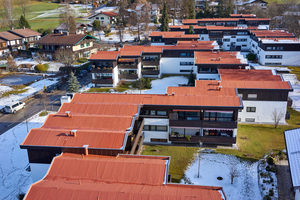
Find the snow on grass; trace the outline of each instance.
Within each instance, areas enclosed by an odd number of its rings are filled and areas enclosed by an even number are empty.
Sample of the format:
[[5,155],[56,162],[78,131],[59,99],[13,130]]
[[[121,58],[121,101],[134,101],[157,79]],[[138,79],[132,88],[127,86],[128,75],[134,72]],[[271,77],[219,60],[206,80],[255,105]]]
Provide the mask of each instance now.
[[[258,174],[257,170],[258,162],[252,163],[248,161],[244,161],[239,159],[234,156],[230,155],[217,154],[201,153],[200,172],[200,178],[197,178],[198,170],[198,165],[199,161],[198,156],[194,162],[187,170],[184,177],[181,181],[181,183],[186,183],[198,185],[215,186],[221,186],[228,200],[260,200],[262,199],[258,185]],[[234,179],[233,184],[231,184],[231,179],[229,174],[230,170],[230,167],[232,163],[235,165],[239,172],[239,176]],[[224,180],[218,180],[217,177],[222,177]]]
[[259,178],[259,183],[261,187],[261,190],[263,194],[263,196],[268,195],[271,197],[271,195],[269,195],[269,191],[273,189],[274,195],[272,196],[276,198],[274,199],[278,199],[277,180],[277,178],[275,172],[268,171],[265,169],[269,166],[271,170],[271,168],[276,169],[276,167],[274,164],[273,166],[266,163],[266,160],[264,160],[260,163],[258,168],[260,173]]
[[[107,37],[104,36],[104,32],[100,32],[101,37],[101,41],[112,42],[120,42],[120,38],[118,34],[118,30],[116,30],[112,28],[111,31],[112,35],[110,35]],[[129,28],[125,28],[123,35],[123,37],[122,41],[124,42],[126,41],[131,42],[135,41],[133,40],[138,37],[138,34],[131,34],[129,30],[127,29]],[[140,37],[141,40],[145,38],[142,34]],[[97,34],[97,38],[99,37]]]
[[0,109],[2,108],[7,104],[9,104],[15,101],[17,101],[34,93],[44,88],[44,83],[46,86],[46,87],[53,84],[57,82],[57,80],[55,79],[50,79],[52,80],[47,79],[43,79],[39,81],[37,81],[26,87],[23,89],[27,89],[27,91],[23,93],[17,95],[13,94],[12,94],[7,97],[1,98],[0,105]]
[[8,86],[6,86],[0,85],[0,94],[6,92],[10,91],[14,88],[12,88]]
[[[20,149],[20,145],[24,140],[27,135],[27,128],[25,121],[7,131],[0,136],[0,192],[0,199],[5,200],[18,199],[17,196],[20,193],[26,193],[32,183],[31,173],[25,170],[29,165],[29,163],[26,149]],[[28,119],[28,130],[42,126],[47,117],[48,116],[39,117],[38,114]]]

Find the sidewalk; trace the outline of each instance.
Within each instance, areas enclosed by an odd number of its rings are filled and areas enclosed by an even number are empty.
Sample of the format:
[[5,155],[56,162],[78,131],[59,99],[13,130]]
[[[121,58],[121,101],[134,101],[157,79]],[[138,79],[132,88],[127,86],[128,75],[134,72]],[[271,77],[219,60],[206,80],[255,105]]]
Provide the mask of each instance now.
[[293,192],[291,192],[292,185],[289,165],[287,160],[279,160],[277,164],[276,163],[277,172],[278,190],[278,199],[281,200],[292,200],[296,199],[293,197]]

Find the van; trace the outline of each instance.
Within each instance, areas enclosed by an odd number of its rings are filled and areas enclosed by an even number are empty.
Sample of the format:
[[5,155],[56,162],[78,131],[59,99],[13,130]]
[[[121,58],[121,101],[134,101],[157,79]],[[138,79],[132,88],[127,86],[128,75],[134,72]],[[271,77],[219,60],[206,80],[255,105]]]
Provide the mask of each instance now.
[[4,107],[4,111],[7,113],[16,113],[17,111],[22,109],[26,107],[24,106],[27,105],[23,102],[18,101],[16,102],[15,102],[11,104],[7,105]]

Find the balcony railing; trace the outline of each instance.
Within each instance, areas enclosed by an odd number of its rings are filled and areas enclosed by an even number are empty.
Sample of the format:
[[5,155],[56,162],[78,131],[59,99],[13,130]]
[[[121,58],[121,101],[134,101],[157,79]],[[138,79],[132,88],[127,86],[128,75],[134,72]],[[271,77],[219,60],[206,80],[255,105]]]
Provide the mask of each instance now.
[[158,75],[159,74],[159,70],[151,70],[147,71],[142,71],[142,75]]
[[178,143],[182,142],[185,143],[199,143],[201,142],[205,144],[223,144],[228,145],[235,144],[236,142],[236,138],[234,137],[228,137],[210,136],[191,136],[189,141],[188,138],[184,137],[175,137],[169,136],[169,141]]
[[121,78],[126,79],[137,79],[138,77],[138,75],[136,74],[119,74],[119,78],[123,79]]
[[159,61],[158,60],[154,61],[156,60],[145,60],[140,63],[143,65],[148,65],[152,66],[150,65],[157,66],[159,65]]
[[137,69],[137,65],[138,66],[135,62],[135,64],[128,65],[124,64],[118,64],[118,68],[121,69]]
[[113,79],[92,79],[92,83],[95,84],[113,84]]
[[91,72],[94,73],[112,73],[112,68],[108,68],[104,69],[105,68],[101,68],[99,69],[91,69]]

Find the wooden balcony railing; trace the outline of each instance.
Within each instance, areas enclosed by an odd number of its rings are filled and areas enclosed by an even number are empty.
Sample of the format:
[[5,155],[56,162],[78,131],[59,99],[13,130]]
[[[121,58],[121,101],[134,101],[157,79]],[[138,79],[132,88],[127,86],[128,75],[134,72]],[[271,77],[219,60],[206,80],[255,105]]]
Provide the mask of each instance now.
[[154,61],[147,60],[143,60],[145,61],[141,61],[142,66],[143,65],[154,66],[158,66],[160,62],[161,61],[155,60],[157,61],[152,60]]
[[186,137],[171,137],[170,135],[169,140],[169,141],[173,142],[194,143],[199,143],[201,142],[207,144],[223,144],[228,145],[235,144],[236,142],[236,138],[234,137],[228,137],[210,136],[191,136],[189,141]]
[[91,69],[91,72],[94,73],[112,73],[112,68],[107,68],[105,69],[102,68],[98,69]]
[[123,79],[121,78],[126,79],[137,79],[138,77],[138,75],[136,74],[119,74],[119,78]]
[[113,79],[92,79],[92,83],[95,84],[113,84]]
[[137,66],[139,65],[135,64],[129,65],[122,64],[118,64],[118,68],[121,69],[137,69]]
[[158,75],[159,74],[159,70],[154,70],[150,71],[142,71],[142,75]]

